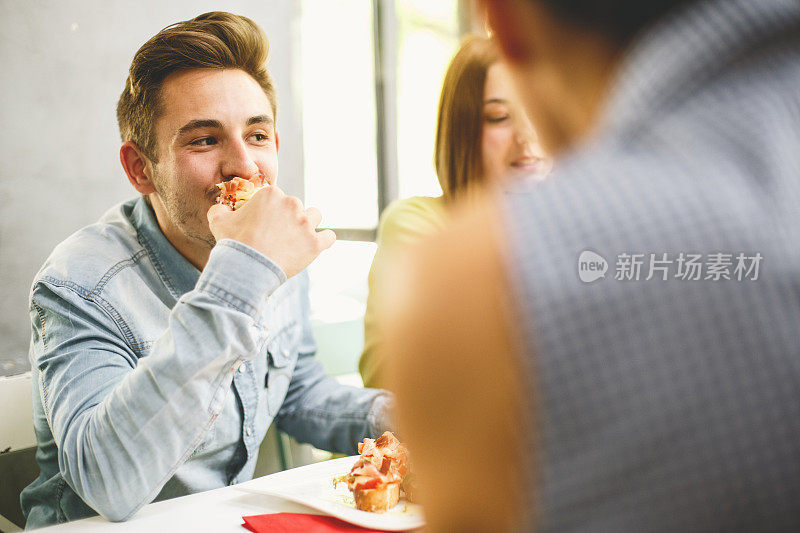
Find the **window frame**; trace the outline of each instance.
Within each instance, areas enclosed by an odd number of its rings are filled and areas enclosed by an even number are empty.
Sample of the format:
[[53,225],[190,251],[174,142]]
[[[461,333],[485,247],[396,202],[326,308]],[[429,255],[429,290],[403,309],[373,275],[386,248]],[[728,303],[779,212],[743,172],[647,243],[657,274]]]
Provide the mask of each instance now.
[[[398,21],[396,7],[396,0],[372,0],[374,80],[376,121],[377,177],[377,200],[378,220],[387,206],[399,197],[398,147],[397,142],[398,127],[397,122],[398,97],[397,82],[398,54]],[[477,11],[477,0],[459,0],[457,10],[458,32],[459,38],[481,29],[482,18]],[[372,228],[331,227],[339,240],[373,242],[377,240],[377,226]]]

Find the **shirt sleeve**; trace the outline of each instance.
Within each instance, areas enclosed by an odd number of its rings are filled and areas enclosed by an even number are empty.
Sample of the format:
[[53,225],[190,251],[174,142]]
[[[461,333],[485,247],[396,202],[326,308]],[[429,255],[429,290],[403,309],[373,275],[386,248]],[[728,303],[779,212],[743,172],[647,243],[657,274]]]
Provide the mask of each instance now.
[[305,273],[301,281],[305,285],[300,292],[300,308],[303,337],[300,344],[300,352],[285,399],[276,417],[278,427],[299,441],[310,443],[318,448],[346,454],[357,453],[357,443],[366,437],[376,437],[392,427],[391,417],[393,396],[385,390],[368,389],[342,385],[326,374],[322,365],[315,357],[315,346],[310,321],[310,307],[307,287],[308,279]]
[[[153,499],[200,442],[223,408],[225,397],[229,392],[234,369],[245,359],[254,358],[265,341],[254,324],[267,297],[286,279],[281,269],[253,249],[234,241],[222,240],[216,246],[194,289],[182,296],[171,312],[165,332],[156,340],[148,356],[138,359],[127,341],[125,328],[112,304],[98,295],[72,283],[50,278],[39,279],[32,290],[33,330],[32,361],[40,374],[42,402],[58,451],[58,462],[62,477],[86,503],[109,520],[124,520]],[[229,272],[246,272],[247,276],[229,276]]]

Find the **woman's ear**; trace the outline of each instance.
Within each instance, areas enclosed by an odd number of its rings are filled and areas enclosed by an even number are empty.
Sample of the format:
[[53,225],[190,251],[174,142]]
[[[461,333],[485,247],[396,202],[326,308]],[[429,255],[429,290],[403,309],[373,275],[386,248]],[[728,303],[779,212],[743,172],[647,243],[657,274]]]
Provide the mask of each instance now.
[[135,143],[131,141],[126,141],[121,145],[120,152],[120,161],[132,186],[140,193],[145,195],[150,194],[155,192],[155,187],[152,178],[152,165],[150,161],[147,157]]

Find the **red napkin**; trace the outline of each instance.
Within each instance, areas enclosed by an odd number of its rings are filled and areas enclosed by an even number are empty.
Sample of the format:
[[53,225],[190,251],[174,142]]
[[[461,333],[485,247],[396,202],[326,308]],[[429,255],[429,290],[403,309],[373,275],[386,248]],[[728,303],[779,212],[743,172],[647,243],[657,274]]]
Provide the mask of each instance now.
[[368,529],[353,525],[330,516],[293,513],[276,513],[241,517],[244,521],[243,527],[255,533],[309,533],[342,532],[378,533],[378,530]]

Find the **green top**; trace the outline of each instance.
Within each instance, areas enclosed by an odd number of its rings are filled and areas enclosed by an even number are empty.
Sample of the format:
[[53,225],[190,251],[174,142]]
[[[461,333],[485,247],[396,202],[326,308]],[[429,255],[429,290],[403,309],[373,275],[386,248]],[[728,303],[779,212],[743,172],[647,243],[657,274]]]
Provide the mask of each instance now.
[[381,296],[376,288],[381,286],[380,280],[394,256],[410,245],[444,227],[446,219],[445,204],[441,197],[427,197],[417,196],[393,202],[382,214],[378,229],[377,250],[372,263],[368,278],[369,291],[364,320],[364,347],[359,363],[359,367],[365,386],[381,388],[384,384],[381,374],[383,365],[379,354],[382,335],[375,316],[376,302]]

